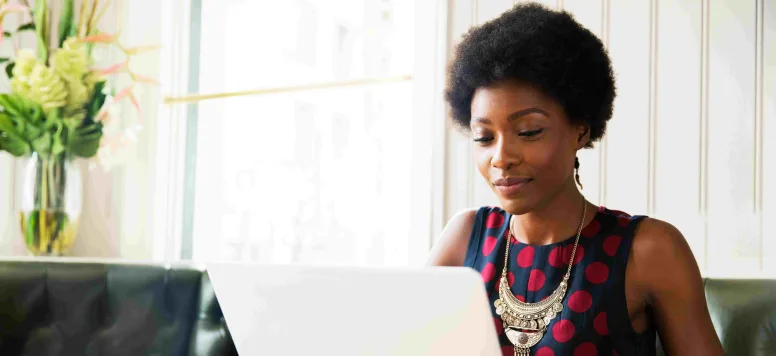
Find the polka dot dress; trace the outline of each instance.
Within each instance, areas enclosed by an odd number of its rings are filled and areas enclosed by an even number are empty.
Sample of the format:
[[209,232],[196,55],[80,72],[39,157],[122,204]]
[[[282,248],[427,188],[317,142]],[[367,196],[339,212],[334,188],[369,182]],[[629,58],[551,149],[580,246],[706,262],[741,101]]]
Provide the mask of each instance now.
[[[656,331],[652,329],[640,334],[634,331],[631,325],[625,300],[624,277],[634,230],[643,217],[632,217],[622,212],[614,211],[601,207],[595,217],[582,231],[574,261],[570,261],[576,235],[557,243],[540,246],[533,246],[511,239],[507,279],[515,298],[525,302],[538,302],[549,296],[558,286],[570,262],[574,265],[571,272],[569,287],[563,302],[564,310],[551,321],[541,341],[531,349],[531,354],[540,356],[563,355],[654,355]],[[465,265],[480,272],[489,297],[490,305],[504,355],[513,355],[513,348],[503,331],[502,323],[493,304],[498,297],[498,286],[503,265],[510,214],[497,207],[483,207],[478,210],[466,256]]]

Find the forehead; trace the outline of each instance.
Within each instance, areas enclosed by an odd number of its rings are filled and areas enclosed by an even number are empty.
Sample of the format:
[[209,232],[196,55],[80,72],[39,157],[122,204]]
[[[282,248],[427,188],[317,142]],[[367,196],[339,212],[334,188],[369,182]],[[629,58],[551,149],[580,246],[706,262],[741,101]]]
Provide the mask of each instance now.
[[471,104],[471,117],[480,117],[503,116],[516,111],[533,107],[541,109],[546,112],[558,113],[563,111],[559,104],[536,87],[531,85],[513,81],[504,81],[489,86],[476,89]]

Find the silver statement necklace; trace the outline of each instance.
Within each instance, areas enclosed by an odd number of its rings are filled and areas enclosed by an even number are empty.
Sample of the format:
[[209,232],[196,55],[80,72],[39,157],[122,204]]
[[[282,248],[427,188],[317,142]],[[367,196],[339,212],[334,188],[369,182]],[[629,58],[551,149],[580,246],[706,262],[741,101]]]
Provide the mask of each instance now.
[[587,203],[583,200],[583,213],[578,229],[568,268],[559,286],[548,298],[536,303],[527,303],[519,301],[512,293],[508,282],[507,271],[511,238],[516,238],[514,234],[514,219],[510,219],[509,232],[506,249],[504,266],[502,272],[499,289],[499,298],[495,302],[496,313],[501,317],[505,332],[509,340],[514,346],[514,356],[529,356],[530,348],[538,343],[542,338],[550,321],[563,310],[562,302],[568,287],[568,282],[579,240],[585,219]]

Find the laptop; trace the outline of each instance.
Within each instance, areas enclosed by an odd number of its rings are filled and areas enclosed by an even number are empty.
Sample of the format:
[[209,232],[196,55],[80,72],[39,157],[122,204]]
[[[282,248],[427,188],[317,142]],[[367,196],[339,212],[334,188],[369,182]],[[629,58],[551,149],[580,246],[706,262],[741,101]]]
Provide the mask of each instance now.
[[468,268],[438,267],[395,269],[248,264],[240,263],[214,263],[207,266],[209,276],[239,354],[251,356],[320,355],[353,356],[402,356],[501,355],[494,322],[480,274]]

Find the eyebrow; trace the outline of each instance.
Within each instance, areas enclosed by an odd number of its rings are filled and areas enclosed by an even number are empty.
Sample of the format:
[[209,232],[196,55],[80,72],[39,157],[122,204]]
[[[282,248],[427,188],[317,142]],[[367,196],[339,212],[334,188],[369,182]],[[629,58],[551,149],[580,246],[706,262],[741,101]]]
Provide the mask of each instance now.
[[[510,114],[506,117],[508,121],[512,121],[523,116],[534,113],[538,113],[543,115],[549,118],[549,114],[545,111],[539,108],[535,107],[530,107]],[[492,122],[488,118],[482,117],[473,117],[472,119],[475,121],[484,123],[488,124]]]

